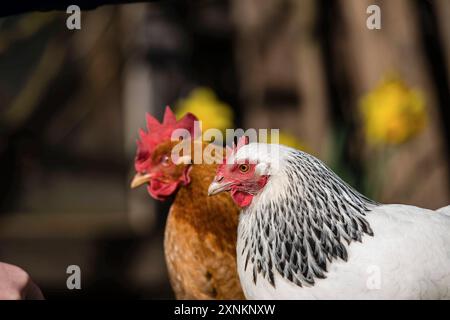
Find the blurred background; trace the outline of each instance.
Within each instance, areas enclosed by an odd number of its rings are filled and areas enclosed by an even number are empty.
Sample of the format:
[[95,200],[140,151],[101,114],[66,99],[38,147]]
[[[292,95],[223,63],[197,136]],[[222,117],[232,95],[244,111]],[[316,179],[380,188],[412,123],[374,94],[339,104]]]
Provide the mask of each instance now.
[[[145,189],[129,190],[138,129],[143,126],[146,111],[161,119],[165,105],[171,105],[179,116],[188,111],[194,112],[204,123],[204,128],[280,128],[280,142],[303,149],[323,160],[348,182],[362,192],[380,202],[409,204],[434,209],[450,204],[450,97],[449,90],[450,56],[450,2],[446,0],[339,0],[194,0],[107,5],[81,13],[81,30],[67,30],[65,11],[32,12],[0,17],[0,260],[26,268],[48,298],[173,298],[167,277],[162,246],[164,225],[170,203],[158,203],[150,197]],[[66,268],[74,263],[82,269],[82,290],[68,290]],[[376,3],[381,9],[381,30],[368,30],[366,7]]]

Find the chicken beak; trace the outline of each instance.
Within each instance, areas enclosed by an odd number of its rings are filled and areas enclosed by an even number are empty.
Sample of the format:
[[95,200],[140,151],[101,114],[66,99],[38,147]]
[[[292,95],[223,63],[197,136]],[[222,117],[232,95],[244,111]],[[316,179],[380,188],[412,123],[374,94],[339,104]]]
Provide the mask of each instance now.
[[137,173],[134,177],[131,183],[131,186],[130,186],[132,189],[137,187],[150,181],[152,177],[152,174],[149,173],[145,174]]
[[208,189],[208,196],[211,196],[225,191],[229,191],[232,184],[232,182],[225,183],[221,182],[213,181],[210,185]]

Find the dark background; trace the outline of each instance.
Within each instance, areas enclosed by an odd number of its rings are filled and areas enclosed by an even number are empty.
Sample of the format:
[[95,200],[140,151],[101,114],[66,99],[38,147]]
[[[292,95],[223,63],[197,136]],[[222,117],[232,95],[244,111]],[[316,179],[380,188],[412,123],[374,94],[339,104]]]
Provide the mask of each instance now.
[[[67,30],[65,11],[32,12],[26,6],[3,10],[0,22],[0,260],[18,265],[26,269],[40,286],[47,298],[173,298],[165,268],[162,243],[165,220],[170,203],[161,204],[150,198],[145,189],[129,190],[138,128],[144,126],[144,113],[149,112],[161,119],[165,104],[174,105],[197,87],[208,87],[234,111],[234,127],[253,128],[279,128],[299,141],[307,150],[325,161],[353,186],[379,201],[387,203],[406,203],[434,209],[450,204],[449,159],[450,131],[449,114],[450,2],[445,0],[426,1],[414,0],[377,1],[250,0],[184,1],[179,0],[102,6],[81,13],[81,30]],[[386,74],[396,73],[408,87],[420,90],[425,95],[427,120],[425,128],[403,143],[381,148],[367,144],[358,105],[361,97],[372,91]],[[82,272],[82,291],[69,291],[66,287],[66,267],[72,264],[80,265]],[[375,3],[382,9],[382,30],[366,29],[367,7]],[[57,8],[49,3],[39,9]]]

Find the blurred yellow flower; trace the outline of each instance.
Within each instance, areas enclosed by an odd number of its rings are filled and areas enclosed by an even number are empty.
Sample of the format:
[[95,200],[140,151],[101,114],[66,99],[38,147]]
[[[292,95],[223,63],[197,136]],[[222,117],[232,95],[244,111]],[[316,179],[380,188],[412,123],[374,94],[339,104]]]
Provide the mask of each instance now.
[[193,113],[198,119],[202,121],[202,130],[203,132],[211,128],[215,128],[224,131],[225,129],[234,127],[233,120],[233,111],[229,105],[219,100],[215,94],[210,88],[200,87],[193,90],[188,97],[179,101],[176,106],[176,114],[179,119],[184,115],[189,112]]
[[[301,143],[299,139],[298,139],[293,135],[291,134],[280,130],[279,133],[279,144],[288,146],[289,147],[294,148],[299,150],[308,151],[305,145]],[[267,138],[268,138],[268,143],[272,143],[271,140],[271,135],[269,134]]]
[[375,145],[386,144],[401,144],[412,138],[421,132],[425,126],[427,117],[424,99],[420,91],[411,89],[399,77],[390,77],[381,82],[374,90],[366,94],[360,101],[360,108],[363,118],[366,138],[368,142]]
[[[212,128],[218,129],[225,133],[225,129],[234,129],[233,112],[230,106],[218,99],[213,90],[205,87],[198,87],[191,92],[185,99],[180,99],[176,105],[175,113],[178,119],[190,112],[195,115],[198,119],[202,121],[202,132]],[[305,146],[294,136],[288,133],[280,131],[279,134],[279,143],[291,147],[302,150],[305,150]],[[268,143],[270,143],[270,135],[268,135]]]

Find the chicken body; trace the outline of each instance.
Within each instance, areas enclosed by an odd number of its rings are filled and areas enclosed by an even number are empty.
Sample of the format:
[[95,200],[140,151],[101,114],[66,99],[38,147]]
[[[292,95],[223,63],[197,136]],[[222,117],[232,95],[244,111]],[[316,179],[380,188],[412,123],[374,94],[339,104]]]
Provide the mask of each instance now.
[[[254,165],[232,165],[219,171],[214,183],[210,187],[211,194],[226,190],[239,195],[236,199],[251,198],[251,203],[242,209],[238,229],[237,259],[238,271],[245,295],[249,299],[450,299],[450,215],[447,207],[437,211],[404,205],[383,205],[366,198],[348,185],[318,159],[306,153],[282,146],[252,143],[239,148],[226,162],[250,163]],[[265,177],[262,184],[252,183],[260,178]],[[239,183],[233,184],[236,179]]]
[[217,198],[209,198],[206,193],[215,173],[216,165],[194,164],[190,172],[191,181],[189,185],[180,188],[168,216],[165,232],[164,248],[171,284],[178,299],[244,299],[244,297],[238,277],[236,263],[236,236],[239,211],[228,195],[224,194]]
[[[158,200],[163,201],[176,194],[175,200],[170,209],[165,229],[164,250],[171,283],[178,299],[244,299],[237,273],[236,260],[236,244],[239,209],[229,195],[209,199],[207,193],[208,185],[212,182],[217,165],[208,163],[215,163],[214,154],[221,160],[223,151],[221,147],[208,148],[209,152],[204,152],[207,146],[198,139],[192,139],[195,135],[194,129],[197,118],[189,113],[177,120],[170,107],[166,107],[164,118],[161,123],[149,114],[146,115],[147,131],[140,130],[135,161],[136,174],[131,183],[132,188],[145,185],[150,196]],[[199,153],[202,157],[200,165],[196,160]],[[183,134],[173,139],[172,134]]]
[[[254,283],[252,272],[254,265],[250,261],[245,269],[244,239],[241,237],[254,222],[254,214],[248,212],[243,214],[239,229],[238,252],[238,270],[245,294],[248,299],[402,299],[450,299],[450,216],[444,216],[434,211],[405,205],[383,205],[375,208],[369,213],[367,219],[373,231],[374,236],[364,236],[361,242],[352,242],[346,248],[348,256],[346,260],[338,259],[329,263],[324,279],[316,278],[313,284],[303,284],[301,287],[289,280],[289,273],[274,271],[274,286],[260,274]],[[292,267],[286,261],[288,268]]]

